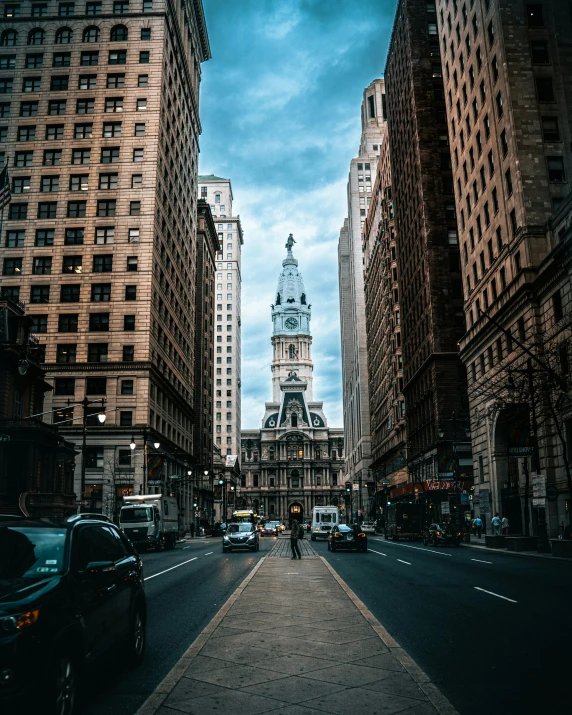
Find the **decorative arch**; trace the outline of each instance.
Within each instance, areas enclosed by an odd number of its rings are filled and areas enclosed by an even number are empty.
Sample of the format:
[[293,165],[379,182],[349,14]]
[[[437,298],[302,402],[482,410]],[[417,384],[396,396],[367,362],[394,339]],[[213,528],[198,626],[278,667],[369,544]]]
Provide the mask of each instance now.
[[32,29],[28,34],[27,43],[29,45],[40,45],[44,44],[45,40],[45,34],[44,30],[40,28]]
[[110,36],[110,41],[126,41],[128,38],[128,28],[124,25],[116,25],[111,29]]
[[100,29],[96,26],[89,26],[83,30],[82,41],[84,43],[89,43],[98,42],[100,38]]
[[6,47],[11,46],[16,46],[17,44],[18,33],[14,30],[5,30],[0,37],[0,46]]
[[55,35],[55,44],[67,44],[71,43],[73,36],[73,31],[68,27],[63,27],[58,29]]

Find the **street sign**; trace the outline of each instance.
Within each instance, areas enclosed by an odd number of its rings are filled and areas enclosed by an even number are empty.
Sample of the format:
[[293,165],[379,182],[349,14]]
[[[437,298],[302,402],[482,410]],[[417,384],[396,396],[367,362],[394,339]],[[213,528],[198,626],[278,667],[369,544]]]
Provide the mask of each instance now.
[[533,496],[533,507],[538,508],[545,508],[545,498],[534,498]]
[[162,480],[148,480],[147,484],[149,485],[147,486],[161,486],[162,484]]
[[359,483],[353,483],[352,488],[353,491],[359,491]]
[[552,502],[557,501],[558,497],[558,491],[557,487],[553,484],[548,484],[546,487],[546,497],[548,501]]
[[382,485],[385,486],[389,485],[390,484],[390,480],[388,479],[382,479],[381,482]]
[[441,511],[442,515],[449,515],[450,513],[450,507],[449,502],[441,502]]
[[11,439],[12,438],[8,435],[4,434],[0,434],[0,442],[9,442]]
[[533,498],[540,499],[546,499],[546,476],[542,474],[532,475],[531,480],[533,491]]

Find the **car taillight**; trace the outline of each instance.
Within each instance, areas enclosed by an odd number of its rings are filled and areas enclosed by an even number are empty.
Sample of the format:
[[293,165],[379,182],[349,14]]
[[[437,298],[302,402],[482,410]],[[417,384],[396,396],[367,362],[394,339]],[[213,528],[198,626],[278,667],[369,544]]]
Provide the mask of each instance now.
[[440,535],[443,533],[440,531],[436,531],[436,535]]
[[357,536],[360,537],[364,537],[367,535],[364,533],[358,533]]
[[461,536],[461,532],[457,532],[457,535],[460,536]]
[[335,536],[333,537],[338,538],[343,538],[343,535],[339,533],[337,533],[333,535]]

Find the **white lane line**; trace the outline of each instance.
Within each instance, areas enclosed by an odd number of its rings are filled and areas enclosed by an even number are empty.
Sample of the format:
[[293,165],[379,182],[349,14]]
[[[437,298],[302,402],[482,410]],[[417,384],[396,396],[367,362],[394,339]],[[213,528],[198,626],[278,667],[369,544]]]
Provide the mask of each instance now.
[[167,569],[151,576],[145,578],[144,581],[146,581],[152,579],[165,573],[180,567],[181,566],[189,563],[197,559],[197,557],[195,557],[191,559],[183,562]]
[[184,546],[182,550],[184,550],[189,548],[191,547],[187,546],[185,548]]
[[492,564],[493,562],[477,559],[473,559],[472,557],[471,561],[480,562],[478,563]]
[[211,555],[215,552],[209,552],[204,555]]
[[408,565],[411,565],[411,563],[400,559],[397,559],[397,561]]
[[383,556],[387,556],[387,554],[380,552],[374,550],[370,548],[368,548],[368,552],[372,552]]
[[517,601],[501,595],[495,593],[484,589],[479,587],[474,587],[475,589],[486,593],[510,602],[514,603],[518,603]]
[[[433,550],[420,547],[410,546],[412,545],[400,544],[395,542],[391,542],[390,545],[397,546],[419,550],[438,555],[450,557],[452,556],[452,554],[440,552],[441,551],[433,551]],[[376,541],[384,542],[387,540],[377,539]]]

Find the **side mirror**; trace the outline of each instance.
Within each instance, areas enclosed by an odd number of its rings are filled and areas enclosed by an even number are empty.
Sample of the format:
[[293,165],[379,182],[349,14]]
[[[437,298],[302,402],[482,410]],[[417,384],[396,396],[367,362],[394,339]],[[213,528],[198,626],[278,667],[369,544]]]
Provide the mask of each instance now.
[[89,562],[83,572],[84,576],[92,577],[108,572],[112,572],[116,571],[114,561],[95,561],[93,562]]

